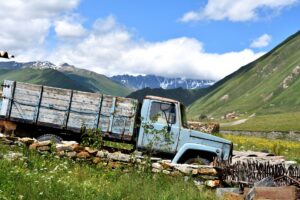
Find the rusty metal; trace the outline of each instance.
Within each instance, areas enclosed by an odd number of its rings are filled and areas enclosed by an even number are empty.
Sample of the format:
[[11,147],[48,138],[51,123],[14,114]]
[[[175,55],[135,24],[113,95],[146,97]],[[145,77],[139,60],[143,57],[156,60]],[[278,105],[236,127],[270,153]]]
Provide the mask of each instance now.
[[179,103],[179,101],[173,99],[161,97],[148,95],[144,98],[147,99],[149,99],[161,101],[173,103]]
[[225,175],[224,179],[228,182],[235,183],[247,183],[248,185],[252,185],[257,182],[267,177],[273,177],[276,186],[296,185],[300,187],[300,170],[299,166],[287,166],[283,163],[277,164],[271,164],[268,162],[263,163],[255,161],[250,161],[248,162],[237,162],[232,165],[227,167],[225,171]]

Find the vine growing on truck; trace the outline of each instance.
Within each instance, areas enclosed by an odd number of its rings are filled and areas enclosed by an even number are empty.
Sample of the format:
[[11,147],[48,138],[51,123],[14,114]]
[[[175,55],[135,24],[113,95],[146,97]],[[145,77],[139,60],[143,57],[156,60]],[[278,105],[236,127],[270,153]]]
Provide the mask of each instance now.
[[168,131],[168,127],[167,125],[162,128],[163,129],[157,130],[159,129],[154,129],[152,124],[153,124],[157,121],[157,117],[153,117],[151,120],[151,122],[146,122],[142,123],[142,128],[144,129],[144,133],[149,137],[151,138],[147,146],[148,151],[149,155],[155,154],[156,153],[155,150],[156,147],[160,146],[160,149],[167,152],[171,149],[171,145],[174,143],[172,135],[173,135],[171,131]]

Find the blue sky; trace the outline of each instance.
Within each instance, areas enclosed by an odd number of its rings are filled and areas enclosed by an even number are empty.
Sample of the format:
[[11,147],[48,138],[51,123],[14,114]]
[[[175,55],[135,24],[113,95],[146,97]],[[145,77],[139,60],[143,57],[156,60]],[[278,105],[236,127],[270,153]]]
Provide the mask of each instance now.
[[5,27],[0,36],[0,46],[16,55],[16,61],[48,60],[57,64],[67,62],[78,67],[84,68],[108,75],[122,74],[126,73],[135,75],[140,74],[154,74],[172,77],[182,77],[200,79],[212,79],[217,80],[231,73],[240,67],[256,59],[274,47],[286,38],[299,30],[300,8],[300,0],[263,0],[259,1],[247,0],[234,1],[230,0],[211,0],[207,1],[195,0],[166,0],[162,1],[154,0],[149,1],[139,0],[52,0],[45,2],[39,2],[32,0],[16,0],[12,2],[4,2],[0,14],[2,18],[1,27]]
[[261,19],[239,22],[234,22],[227,20],[214,21],[210,20],[206,20],[188,23],[183,23],[179,21],[183,14],[191,10],[196,10],[204,7],[207,1],[191,0],[184,1],[180,0],[153,0],[149,1],[133,0],[124,0],[120,1],[116,0],[91,0],[87,1],[83,1],[78,10],[81,15],[87,17],[85,25],[90,26],[97,18],[111,15],[115,16],[120,23],[135,30],[138,37],[142,38],[148,41],[160,41],[184,36],[189,37],[196,38],[205,44],[205,49],[210,52],[222,53],[230,51],[234,51],[249,47],[250,43],[259,36],[265,33],[272,35],[272,40],[268,46],[260,48],[259,50],[269,50],[290,35],[298,31],[300,27],[300,6],[295,3],[295,6],[283,8],[281,11],[268,11],[271,13],[266,17]]

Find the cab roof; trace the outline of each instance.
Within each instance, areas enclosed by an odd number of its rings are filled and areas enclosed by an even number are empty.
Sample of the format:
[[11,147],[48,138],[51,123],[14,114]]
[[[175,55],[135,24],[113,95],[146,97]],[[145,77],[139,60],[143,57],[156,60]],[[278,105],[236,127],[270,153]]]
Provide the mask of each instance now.
[[162,97],[156,96],[147,95],[145,98],[146,99],[156,100],[168,102],[173,103],[181,103],[179,101],[172,99]]

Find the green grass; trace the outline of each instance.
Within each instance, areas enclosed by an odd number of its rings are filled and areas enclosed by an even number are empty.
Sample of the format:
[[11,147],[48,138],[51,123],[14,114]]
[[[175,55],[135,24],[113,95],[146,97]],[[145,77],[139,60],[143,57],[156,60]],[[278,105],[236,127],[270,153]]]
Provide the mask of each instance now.
[[[242,67],[237,71],[226,77],[211,87],[212,91],[192,104],[189,108],[188,118],[197,120],[201,114],[211,117],[220,119],[225,113],[234,111],[239,114],[246,115],[250,115],[254,113],[261,116],[279,114],[283,113],[300,112],[300,77],[299,79],[300,74],[295,73],[296,67],[300,65],[300,53],[299,49],[300,45],[300,32],[297,32],[279,45],[271,51],[255,61],[248,64]],[[288,83],[288,88],[283,88],[282,84],[287,77],[293,75],[293,77]],[[284,129],[290,124],[288,123],[282,123],[286,120],[280,119],[278,127]]]
[[97,73],[82,69],[75,69],[77,70],[69,71],[62,71],[64,74],[73,80],[77,81],[84,85],[90,89],[95,92],[100,92],[106,94],[117,96],[125,96],[129,95],[132,91],[132,90],[114,81],[103,75]]
[[83,91],[87,91],[91,92],[92,90],[71,79],[62,73],[58,71],[51,69],[43,69],[45,70],[35,69],[26,68],[24,69],[14,70],[10,70],[10,71],[3,74],[0,74],[0,81],[2,84],[3,80],[11,80],[30,83],[35,84],[44,85],[63,88],[70,89],[74,89]]
[[259,151],[266,150],[276,155],[280,155],[284,156],[287,160],[292,160],[296,161],[300,164],[300,142],[295,141],[291,141],[279,140],[278,139],[274,140],[256,137],[242,136],[226,134],[224,134],[220,136],[222,137],[229,140],[233,142],[234,146],[234,150],[248,150]]
[[289,131],[300,131],[300,112],[292,112],[288,113],[271,114],[265,115],[259,115],[252,118],[251,118],[244,123],[238,125],[223,127],[221,125],[221,130],[225,130],[244,131],[254,131],[263,132],[280,131],[284,132]]
[[[214,192],[209,190],[200,192],[191,180],[185,182],[183,177],[171,177],[161,174],[154,174],[147,172],[137,172],[136,168],[128,167],[126,174],[122,168],[118,168],[113,170],[102,165],[95,166],[85,162],[80,163],[67,159],[58,158],[50,154],[45,155],[41,155],[35,152],[29,152],[28,159],[11,161],[4,159],[0,159],[0,199],[24,199],[28,200],[47,199],[129,199],[172,199],[216,199]],[[10,151],[21,152],[26,156],[26,150],[16,147],[11,147],[0,145],[0,151],[3,156]]]

